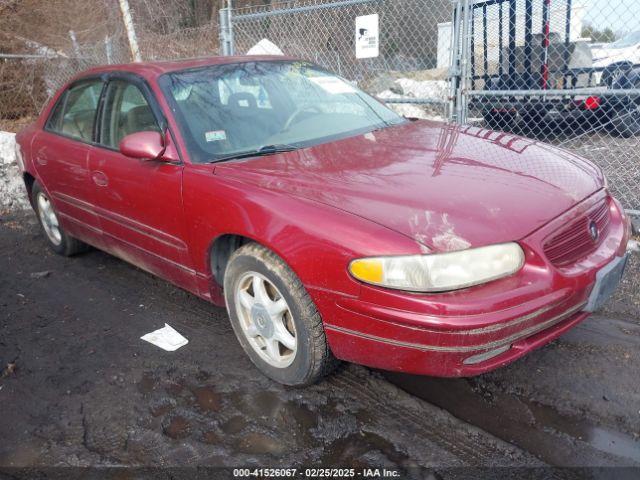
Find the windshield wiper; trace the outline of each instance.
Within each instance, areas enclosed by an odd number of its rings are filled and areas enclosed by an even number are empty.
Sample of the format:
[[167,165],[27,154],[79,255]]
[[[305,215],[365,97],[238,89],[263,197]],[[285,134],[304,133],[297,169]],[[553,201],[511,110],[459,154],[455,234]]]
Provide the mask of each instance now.
[[233,153],[212,159],[209,163],[214,163],[238,159],[253,157],[272,155],[274,154],[292,151],[301,148],[296,146],[287,144],[276,144],[274,145],[266,145],[256,149]]

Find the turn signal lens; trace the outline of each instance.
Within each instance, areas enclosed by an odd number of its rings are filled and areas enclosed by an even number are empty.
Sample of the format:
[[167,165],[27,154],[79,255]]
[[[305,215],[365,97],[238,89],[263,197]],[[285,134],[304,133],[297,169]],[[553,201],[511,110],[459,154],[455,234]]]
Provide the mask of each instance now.
[[368,283],[379,284],[383,282],[383,263],[382,259],[374,258],[366,258],[364,259],[354,260],[350,265],[351,274],[358,279]]
[[419,255],[363,258],[352,261],[349,266],[350,275],[359,280],[371,284],[395,289],[418,292],[439,292],[459,289],[487,282],[510,275],[518,271],[524,263],[524,253],[518,243],[506,243],[447,253]]

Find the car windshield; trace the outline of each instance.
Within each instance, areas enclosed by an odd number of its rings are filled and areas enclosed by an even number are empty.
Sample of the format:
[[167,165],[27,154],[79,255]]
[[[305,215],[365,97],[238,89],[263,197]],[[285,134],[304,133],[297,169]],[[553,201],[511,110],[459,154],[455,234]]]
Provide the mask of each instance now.
[[279,61],[257,61],[217,65],[165,74],[159,81],[171,104],[193,161],[200,163],[226,159],[252,151],[270,152],[310,146],[359,134],[404,122],[403,118],[347,81],[305,62]]
[[610,44],[610,48],[625,48],[630,47],[639,43],[640,43],[640,30],[629,34],[618,40]]

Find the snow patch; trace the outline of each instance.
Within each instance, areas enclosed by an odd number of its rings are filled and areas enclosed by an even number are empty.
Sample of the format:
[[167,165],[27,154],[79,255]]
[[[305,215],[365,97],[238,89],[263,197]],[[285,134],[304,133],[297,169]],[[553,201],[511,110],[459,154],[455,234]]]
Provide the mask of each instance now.
[[[398,88],[384,90],[376,95],[379,99],[384,100],[399,98],[411,99],[409,98],[430,99],[442,101],[447,101],[448,93],[448,86],[446,81],[440,80],[416,80],[408,78],[399,78],[394,81]],[[411,118],[428,119],[438,121],[446,121],[442,115],[443,109],[439,104],[430,105],[400,104],[389,103],[388,106],[400,115]]]
[[24,209],[29,208],[29,204],[24,185],[16,160],[15,153],[15,133],[0,131],[0,210],[19,209]]
[[272,42],[267,39],[262,39],[256,44],[247,51],[246,55],[285,55],[280,48]]
[[407,78],[399,78],[394,82],[401,87],[406,96],[417,98],[432,98],[443,101],[446,101],[448,94],[448,82],[441,80],[415,80]]

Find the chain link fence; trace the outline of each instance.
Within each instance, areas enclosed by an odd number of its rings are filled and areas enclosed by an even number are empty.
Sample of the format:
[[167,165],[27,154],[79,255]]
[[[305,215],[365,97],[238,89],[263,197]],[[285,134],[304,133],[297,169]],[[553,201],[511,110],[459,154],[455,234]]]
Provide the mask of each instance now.
[[[33,120],[50,97],[60,87],[79,72],[97,65],[125,63],[131,61],[131,55],[123,25],[117,25],[109,36],[98,42],[79,43],[71,32],[65,32],[69,37],[69,48],[62,52],[33,42],[26,44],[32,47],[29,53],[3,53],[0,46],[0,130],[15,132]],[[177,59],[218,54],[218,34],[217,23],[212,22],[198,28],[187,28],[168,33],[158,33],[147,30],[140,31],[137,40],[144,60],[148,61]]]
[[[465,134],[490,135],[489,128],[557,145],[596,162],[608,176],[610,189],[630,209],[640,211],[640,2],[633,0],[436,0],[297,0],[252,7],[220,10],[220,25],[214,20],[204,26],[165,33],[146,32],[138,37],[143,60],[158,60],[218,54],[218,35],[221,53],[236,54],[279,52],[315,62],[354,82],[406,116],[458,122],[472,126]],[[48,52],[42,55],[0,55],[0,129],[15,130],[35,116],[51,93],[72,75],[92,65],[129,61],[128,45],[121,30],[109,39],[93,44],[79,46],[65,56]],[[371,15],[377,15],[379,52],[370,58],[358,58],[355,47],[358,40],[357,21]]]
[[[619,0],[605,3],[598,0],[460,0],[452,2],[435,0],[356,0],[338,1],[304,0],[228,11],[229,33],[221,39],[230,43],[235,54],[246,54],[259,42],[268,40],[286,54],[311,60],[340,74],[390,104],[404,115],[423,118],[446,119],[478,127],[473,134],[489,135],[488,128],[551,143],[590,159],[600,166],[609,180],[610,189],[629,209],[640,210],[640,171],[638,150],[640,134],[640,64],[640,4],[634,0]],[[358,59],[355,54],[357,18],[372,14],[378,14],[380,27],[380,52],[376,58]]]
[[164,60],[205,56],[217,55],[219,43],[218,40],[219,35],[217,23],[213,22],[201,27],[187,28],[174,32],[165,34],[146,32],[139,39],[139,45],[145,61]]
[[[260,42],[268,41],[285,54],[314,62],[356,83],[366,91],[394,105],[401,113],[411,117],[445,119],[449,86],[447,79],[449,58],[439,58],[438,28],[440,23],[450,21],[452,13],[452,3],[448,0],[345,0],[341,1],[307,0],[236,9],[231,12],[230,21],[233,38],[233,50],[235,54],[246,54]],[[374,14],[378,16],[380,54],[372,58],[355,58],[355,23],[357,18]]]
[[31,121],[39,112],[49,97],[70,78],[78,72],[93,65],[100,64],[86,59],[57,56],[45,56],[22,54],[0,54],[0,130],[11,131],[16,131]]
[[69,54],[39,45],[34,49],[42,53],[0,53],[0,130],[16,131],[31,121],[39,112],[48,99],[61,86],[79,72],[91,67],[104,64],[127,62],[129,58],[128,49],[122,35],[114,35],[99,43],[75,44]]
[[619,0],[608,2],[593,0],[467,0],[462,2],[460,31],[468,37],[457,53],[460,66],[464,119],[467,123],[490,129],[514,133],[559,146],[589,159],[601,167],[609,181],[609,188],[630,210],[640,209],[640,31],[640,4],[635,0]]

